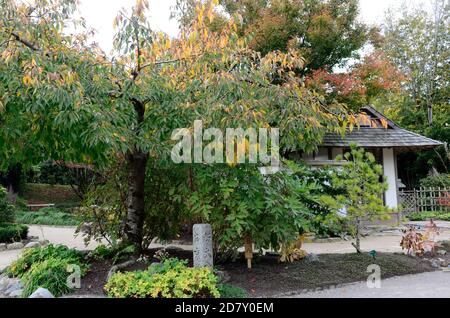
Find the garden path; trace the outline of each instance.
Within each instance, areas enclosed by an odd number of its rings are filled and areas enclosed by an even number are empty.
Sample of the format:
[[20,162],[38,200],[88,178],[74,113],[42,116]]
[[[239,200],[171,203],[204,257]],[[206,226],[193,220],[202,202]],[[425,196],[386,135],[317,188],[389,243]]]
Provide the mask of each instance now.
[[300,293],[290,297],[295,298],[450,298],[450,272],[436,271],[412,275],[400,276],[382,280],[380,289],[375,289],[368,288],[366,282],[355,283],[336,288],[313,292]]

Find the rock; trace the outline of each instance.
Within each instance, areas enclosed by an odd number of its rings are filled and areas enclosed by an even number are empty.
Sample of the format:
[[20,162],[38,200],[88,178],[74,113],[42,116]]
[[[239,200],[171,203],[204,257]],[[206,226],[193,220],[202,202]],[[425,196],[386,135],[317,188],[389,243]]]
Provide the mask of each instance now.
[[5,243],[1,243],[0,246],[0,251],[5,251],[7,249],[7,245]]
[[436,262],[438,261],[433,260],[430,262],[432,267],[435,268],[440,268],[440,265]]
[[0,280],[0,292],[5,291],[8,287],[9,283],[9,279],[6,277],[1,277]]
[[230,281],[231,280],[231,276],[228,272],[219,270],[217,270],[213,272],[215,273],[215,274],[218,278],[219,283],[224,284]]
[[443,256],[447,254],[447,251],[445,250],[441,250],[443,249],[439,250],[438,249],[437,254],[438,254]]
[[22,249],[24,246],[24,244],[20,242],[14,242],[16,243],[12,243],[7,245],[7,249],[10,250]]
[[440,266],[445,268],[449,267],[450,264],[449,261],[443,260],[440,262]]
[[5,292],[5,294],[10,295],[10,294],[16,292],[14,291],[22,290],[23,286],[20,282],[21,281],[11,280]]
[[50,291],[44,288],[38,288],[36,291],[31,294],[28,298],[55,298],[51,293]]
[[163,265],[163,264],[158,262],[154,262],[152,263],[151,263],[149,267],[155,268],[158,267],[162,267]]
[[16,290],[10,293],[9,292],[9,297],[13,297],[16,298],[21,297],[23,290],[21,289],[17,290]]
[[179,247],[173,246],[167,246],[169,247],[165,247],[164,250],[168,252],[172,252],[183,251],[183,249]]
[[319,261],[319,257],[315,254],[314,253],[310,253],[306,256],[305,260],[306,258],[306,261],[311,262],[317,262]]
[[26,249],[31,248],[40,247],[40,243],[38,242],[30,242],[23,247]]

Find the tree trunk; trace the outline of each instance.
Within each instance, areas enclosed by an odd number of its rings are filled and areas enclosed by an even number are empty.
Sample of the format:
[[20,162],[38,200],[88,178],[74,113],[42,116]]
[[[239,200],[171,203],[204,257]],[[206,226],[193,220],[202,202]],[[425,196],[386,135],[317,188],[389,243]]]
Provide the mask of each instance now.
[[[126,157],[128,165],[128,186],[127,209],[127,215],[125,227],[125,232],[126,240],[134,245],[136,249],[136,254],[140,254],[142,250],[143,233],[143,229],[145,213],[145,180],[147,164],[149,154],[140,150],[136,145],[133,151],[129,151]],[[140,101],[132,98],[132,101],[136,115],[137,124],[134,128],[136,135],[140,136],[140,127],[144,120],[145,110],[144,104]]]
[[145,177],[148,154],[140,152],[127,155],[128,167],[128,189],[127,216],[125,228],[125,233],[127,241],[135,246],[136,250],[136,253],[140,253],[142,248],[143,230],[145,211]]
[[359,217],[356,220],[356,243],[357,244],[353,243],[352,244],[355,248],[356,249],[358,254],[360,254],[362,253],[360,247],[360,238],[361,234],[360,233],[361,225],[361,221]]

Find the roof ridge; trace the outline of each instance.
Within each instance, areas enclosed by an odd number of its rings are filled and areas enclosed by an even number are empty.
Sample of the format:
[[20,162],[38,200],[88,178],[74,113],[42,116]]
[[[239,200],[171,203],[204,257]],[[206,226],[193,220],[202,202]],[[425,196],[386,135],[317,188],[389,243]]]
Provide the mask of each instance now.
[[424,135],[422,135],[418,133],[402,128],[399,129],[415,135],[422,138],[425,138],[432,141],[437,143],[441,145],[443,145],[443,142],[433,139]]

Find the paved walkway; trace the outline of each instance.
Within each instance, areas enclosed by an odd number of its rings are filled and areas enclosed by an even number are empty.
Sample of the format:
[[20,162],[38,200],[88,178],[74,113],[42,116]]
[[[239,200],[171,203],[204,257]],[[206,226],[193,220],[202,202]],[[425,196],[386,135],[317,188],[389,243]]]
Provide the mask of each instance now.
[[413,275],[409,275],[391,278],[381,281],[381,289],[374,289],[368,288],[366,282],[352,284],[337,288],[314,292],[305,293],[292,296],[292,298],[450,298],[450,272],[437,271]]

